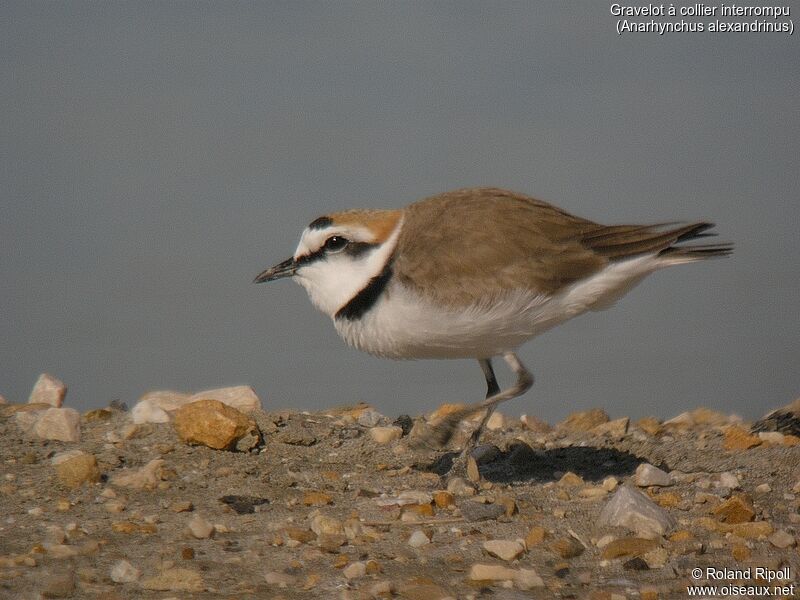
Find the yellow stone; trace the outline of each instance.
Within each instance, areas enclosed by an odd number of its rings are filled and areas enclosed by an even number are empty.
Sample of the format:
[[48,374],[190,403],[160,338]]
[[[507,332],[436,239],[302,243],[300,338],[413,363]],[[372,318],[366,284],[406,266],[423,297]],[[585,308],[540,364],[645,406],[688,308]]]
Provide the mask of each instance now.
[[191,444],[203,445],[216,449],[233,449],[239,440],[246,436],[261,437],[255,421],[240,411],[215,400],[200,400],[183,406],[175,412],[174,427],[180,438],[185,442]]
[[744,450],[761,445],[763,442],[758,436],[750,434],[748,431],[737,425],[726,427],[725,431],[723,444],[725,449],[731,451]]
[[547,532],[543,527],[539,526],[533,526],[528,533],[525,539],[525,544],[528,549],[532,547],[540,544],[544,541],[547,536]]
[[322,506],[334,503],[332,497],[327,493],[319,491],[308,491],[303,498],[302,503],[307,506]]
[[721,523],[726,523],[733,524],[751,522],[755,517],[755,511],[749,498],[740,494],[733,496],[715,508],[713,513]]
[[606,559],[613,559],[621,557],[634,556],[640,556],[657,547],[658,543],[654,540],[634,537],[627,537],[614,540],[604,547],[601,554],[601,558]]

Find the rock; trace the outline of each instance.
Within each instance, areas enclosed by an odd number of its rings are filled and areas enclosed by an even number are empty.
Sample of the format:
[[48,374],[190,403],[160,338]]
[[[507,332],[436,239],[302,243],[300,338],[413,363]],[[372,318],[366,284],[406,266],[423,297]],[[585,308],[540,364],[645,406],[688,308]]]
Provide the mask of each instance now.
[[332,497],[327,493],[320,491],[309,491],[304,494],[302,502],[305,506],[323,506],[334,503]]
[[563,487],[575,487],[584,485],[584,479],[573,472],[569,471],[559,479],[558,484]]
[[[26,434],[33,434],[37,422],[47,408],[48,405],[43,405],[34,405],[32,406],[43,407],[37,410],[21,410],[14,413],[13,418],[16,426]],[[23,405],[27,407],[32,405]]]
[[93,455],[87,453],[79,450],[57,453],[51,460],[51,464],[55,466],[56,473],[59,480],[62,484],[69,488],[76,488],[87,482],[93,483],[99,481],[101,474],[98,467],[96,459]]
[[241,412],[216,400],[200,400],[186,405],[180,408],[175,412],[174,427],[180,437],[185,443],[203,445],[216,449],[233,449],[241,439],[249,439],[252,443],[251,448],[260,442],[260,433],[254,421]]
[[601,555],[601,559],[614,559],[622,557],[638,556],[642,556],[654,548],[658,547],[658,543],[654,540],[632,537],[613,540],[603,548]]
[[[32,390],[28,400],[28,404],[47,404],[53,407],[60,408],[62,405],[68,388],[58,379],[46,373],[42,373],[37,380]],[[64,440],[68,442],[73,440]]]
[[284,529],[285,536],[289,539],[294,540],[300,543],[309,543],[315,540],[318,536],[311,530],[293,526],[291,526]]
[[577,412],[571,414],[563,421],[557,425],[557,429],[561,429],[572,432],[587,432],[591,430],[595,427],[609,421],[609,417],[605,411],[601,409],[592,409],[587,411]]
[[727,534],[729,533],[745,539],[756,539],[762,537],[766,537],[772,534],[774,530],[770,523],[766,521],[760,521],[737,523],[733,524],[723,523],[711,518],[706,517],[702,517],[696,520],[697,525],[713,531]]
[[513,582],[521,589],[527,590],[536,587],[542,587],[544,582],[534,569],[519,569],[517,570],[498,565],[480,564],[473,564],[470,569],[468,576],[469,581],[480,583],[487,582],[509,581]]
[[316,514],[312,519],[310,525],[311,529],[317,536],[324,535],[344,535],[344,530],[341,520],[321,514]]
[[475,495],[475,487],[468,481],[461,477],[452,477],[447,484],[447,491],[455,496],[460,497],[471,496]]
[[[376,426],[386,418],[383,415],[377,411],[370,408],[362,412],[357,416],[356,422],[363,427],[371,428]],[[402,433],[402,426],[401,431]]]
[[76,588],[74,573],[70,570],[69,572],[59,573],[46,576],[43,578],[41,595],[45,598],[68,598],[73,596]]
[[661,432],[661,422],[653,416],[640,419],[636,422],[636,426],[642,430],[649,435],[654,436]]
[[648,463],[641,463],[637,468],[635,474],[635,484],[640,487],[659,486],[669,486],[673,484],[672,477],[664,471]]
[[548,547],[552,552],[565,559],[576,557],[583,553],[585,549],[579,542],[570,537],[562,537],[551,542]]
[[447,491],[440,490],[433,493],[433,500],[435,504],[438,508],[448,508],[455,505],[455,498],[453,494]]
[[503,414],[498,411],[494,411],[490,417],[487,421],[486,425],[486,429],[492,431],[496,431],[501,430],[507,427],[507,418]]
[[173,412],[182,406],[189,403],[191,398],[191,394],[168,390],[158,390],[148,392],[139,398],[137,405],[146,402],[151,406],[167,412]]
[[553,430],[553,427],[546,422],[534,416],[523,414],[520,419],[524,429],[536,433],[548,433]]
[[188,568],[172,568],[164,569],[159,575],[145,579],[141,582],[141,586],[144,590],[198,592],[204,591],[205,587],[202,576],[197,572]]
[[546,531],[543,527],[539,526],[533,526],[528,533],[524,541],[525,543],[525,547],[529,549],[542,543],[547,535]]
[[800,397],[789,404],[768,414],[754,424],[752,428],[753,432],[779,432],[791,436],[800,436]]
[[173,512],[177,513],[186,512],[193,512],[194,508],[193,502],[189,500],[176,500],[170,504],[169,509]]
[[603,479],[601,486],[606,492],[613,492],[617,487],[619,483],[618,479],[612,475],[607,477]]
[[214,525],[202,517],[199,513],[195,513],[188,523],[188,528],[192,536],[197,539],[206,539],[212,536],[214,532]]
[[760,484],[754,488],[754,492],[760,494],[764,494],[768,493],[773,490],[772,489],[769,483],[764,483]]
[[137,581],[141,575],[141,571],[135,567],[128,561],[123,559],[116,562],[110,572],[110,577],[113,582],[118,583],[131,583]]
[[367,571],[366,563],[359,561],[358,562],[354,562],[346,566],[343,570],[343,574],[348,580],[353,579],[359,578],[365,576]]
[[525,546],[520,541],[514,540],[488,540],[483,543],[483,548],[491,555],[506,561],[511,561],[519,557],[525,550]]
[[505,514],[505,507],[497,504],[483,504],[469,500],[458,504],[459,510],[466,521],[471,522],[487,520],[493,520]]
[[369,429],[369,435],[377,444],[387,444],[393,441],[400,439],[402,436],[403,431],[401,427],[392,425],[383,427],[376,426]]
[[627,484],[619,487],[607,504],[602,509],[597,522],[598,526],[619,526],[624,527],[636,533],[641,537],[652,538],[664,535],[676,525],[675,519],[667,512],[641,493]]
[[701,407],[688,412],[683,413],[663,423],[664,426],[682,428],[697,426],[713,427],[726,425],[730,422],[730,418],[726,415],[706,408]]
[[784,549],[796,546],[796,541],[794,536],[784,530],[778,530],[768,537],[768,541],[774,546],[780,549]]
[[138,470],[128,469],[110,478],[110,483],[120,487],[135,489],[155,489],[161,479],[161,471],[165,461],[162,459],[153,459],[146,465]]
[[602,423],[592,428],[591,433],[598,435],[606,435],[615,439],[621,439],[626,435],[629,425],[629,418],[626,417],[621,418]]
[[729,472],[724,472],[719,475],[719,487],[727,488],[732,490],[740,487],[740,483],[737,477],[733,474]]
[[55,440],[67,442],[78,442],[80,439],[80,415],[77,410],[70,408],[51,408],[44,411],[37,420],[33,428],[34,433],[42,439]]
[[782,433],[775,431],[762,431],[757,434],[760,439],[764,442],[776,445],[783,445],[786,436]]
[[419,548],[430,543],[430,539],[428,537],[421,529],[417,529],[412,532],[409,538],[407,544],[413,548]]
[[762,440],[757,435],[752,435],[746,430],[736,425],[732,425],[725,429],[723,445],[726,450],[732,451],[745,450],[762,444]]
[[150,423],[165,423],[170,421],[170,417],[166,411],[149,400],[140,400],[133,408],[131,412],[131,418],[135,424]]
[[755,518],[755,511],[749,498],[740,494],[733,496],[715,508],[712,512],[720,522],[732,524],[750,522]]
[[196,393],[190,397],[188,402],[192,403],[204,400],[215,400],[244,413],[249,413],[262,408],[261,402],[252,387],[248,386],[234,386],[230,387],[217,388]]

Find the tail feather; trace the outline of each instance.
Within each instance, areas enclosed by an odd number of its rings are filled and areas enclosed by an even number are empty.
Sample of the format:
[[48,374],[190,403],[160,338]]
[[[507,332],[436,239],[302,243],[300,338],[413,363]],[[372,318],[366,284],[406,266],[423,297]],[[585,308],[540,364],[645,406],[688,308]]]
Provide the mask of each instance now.
[[627,259],[638,255],[654,253],[669,258],[671,262],[688,262],[708,258],[728,256],[732,253],[733,245],[728,243],[677,245],[687,241],[716,236],[713,232],[707,233],[715,224],[702,221],[664,230],[676,224],[670,223],[642,226],[627,225],[615,226],[600,226],[584,233],[581,239],[583,245],[612,261]]

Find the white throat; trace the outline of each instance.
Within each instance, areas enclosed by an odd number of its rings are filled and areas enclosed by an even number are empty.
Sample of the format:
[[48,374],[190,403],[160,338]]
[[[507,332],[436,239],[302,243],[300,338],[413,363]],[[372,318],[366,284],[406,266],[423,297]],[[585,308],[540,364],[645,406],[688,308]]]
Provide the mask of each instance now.
[[[403,220],[401,217],[392,232],[385,242],[363,255],[354,257],[344,252],[330,255],[301,267],[294,276],[295,280],[305,288],[313,305],[322,312],[333,318],[339,310],[368,285],[371,279],[380,275],[395,249],[402,228]],[[306,248],[305,240],[301,240],[298,250],[300,252]]]

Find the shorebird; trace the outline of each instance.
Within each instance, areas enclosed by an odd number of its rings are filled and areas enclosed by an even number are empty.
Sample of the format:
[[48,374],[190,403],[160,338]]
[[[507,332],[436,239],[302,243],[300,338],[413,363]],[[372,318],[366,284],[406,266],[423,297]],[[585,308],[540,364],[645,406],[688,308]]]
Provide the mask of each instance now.
[[[712,223],[701,221],[686,224],[666,223],[651,225],[602,225],[571,214],[551,204],[507,190],[492,188],[459,189],[430,197],[396,210],[349,210],[321,216],[305,227],[294,255],[256,276],[256,284],[291,276],[305,288],[314,306],[331,318],[338,333],[352,347],[378,356],[397,359],[477,359],[487,384],[486,398],[450,415],[434,432],[439,444],[447,443],[459,422],[483,410],[482,418],[458,457],[462,464],[477,442],[491,414],[500,403],[524,394],[533,384],[533,377],[515,353],[526,340],[585,312],[607,308],[648,275],[664,267],[730,255],[731,243],[690,243],[711,235]],[[515,384],[500,390],[491,360],[501,356],[516,376]]]

